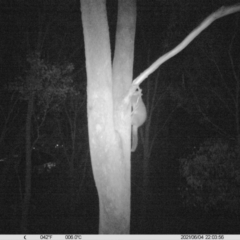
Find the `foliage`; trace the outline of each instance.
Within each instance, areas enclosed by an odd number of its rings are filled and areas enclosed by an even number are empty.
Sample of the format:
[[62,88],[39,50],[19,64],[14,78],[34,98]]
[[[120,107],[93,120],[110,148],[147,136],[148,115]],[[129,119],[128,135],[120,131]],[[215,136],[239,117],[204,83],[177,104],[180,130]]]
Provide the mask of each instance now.
[[184,202],[187,206],[200,207],[207,211],[211,209],[215,210],[220,208],[228,211],[235,212],[240,210],[240,167],[237,148],[223,140],[219,139],[208,139],[200,146],[198,150],[186,158],[180,159],[180,171],[181,177],[185,180],[180,189]]
[[[53,64],[42,58],[38,52],[35,52],[28,55],[26,59],[26,71],[15,81],[9,84],[7,90],[10,91],[15,91],[19,93],[21,100],[28,101],[31,94],[34,93],[34,109],[32,125],[34,138],[33,147],[46,146],[47,142],[50,147],[55,150],[55,146],[59,141],[58,125],[56,124],[56,120],[63,117],[65,106],[68,102],[68,99],[81,99],[83,94],[79,86],[75,84],[72,77],[74,68],[72,63],[65,63],[61,65],[55,63]],[[68,105],[66,109],[72,109]]]
[[10,90],[17,90],[21,95],[24,100],[28,100],[30,93],[34,92],[37,100],[37,105],[46,110],[50,107],[48,106],[54,102],[55,102],[54,107],[57,108],[59,107],[59,103],[66,99],[68,93],[74,93],[73,82],[71,75],[74,68],[72,63],[65,64],[60,66],[56,64],[47,63],[44,59],[41,59],[40,54],[37,52],[27,55],[27,61],[29,68],[24,75],[10,85]]

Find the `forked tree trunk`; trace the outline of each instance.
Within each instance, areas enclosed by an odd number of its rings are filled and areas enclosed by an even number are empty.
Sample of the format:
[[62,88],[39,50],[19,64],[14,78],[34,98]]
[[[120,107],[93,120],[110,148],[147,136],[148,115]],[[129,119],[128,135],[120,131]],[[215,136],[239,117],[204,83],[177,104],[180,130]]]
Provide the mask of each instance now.
[[[109,34],[106,10],[106,4],[105,0],[81,0],[81,7],[84,36],[87,74],[87,96],[88,126],[90,149],[93,172],[99,198],[99,233],[110,234],[127,234],[130,230],[130,104],[122,101],[131,85],[132,75],[133,52],[135,29],[135,3],[131,0],[123,0],[119,1],[119,13],[124,15],[118,17],[117,38],[120,38],[115,47],[116,50],[114,58],[114,75],[112,69]],[[127,20],[132,19],[132,21]]]

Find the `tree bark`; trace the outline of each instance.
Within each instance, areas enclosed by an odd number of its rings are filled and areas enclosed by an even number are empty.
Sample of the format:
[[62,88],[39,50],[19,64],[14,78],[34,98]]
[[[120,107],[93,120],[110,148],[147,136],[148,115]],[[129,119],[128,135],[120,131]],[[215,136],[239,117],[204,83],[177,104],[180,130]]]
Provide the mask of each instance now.
[[[126,61],[130,63],[130,68],[132,67],[131,60],[126,59],[127,55],[123,55],[119,58],[118,69],[114,72],[114,76],[120,76],[116,82],[123,87],[113,92],[111,56],[109,34],[107,21],[106,6],[105,0],[81,0],[81,7],[85,47],[87,75],[87,96],[88,126],[90,150],[93,172],[99,198],[99,233],[107,234],[128,234],[130,230],[130,104],[123,101],[124,94],[128,89],[131,84],[131,76],[132,68],[127,73],[127,80],[122,83],[123,75],[119,74],[119,71],[126,70],[127,65],[121,70],[120,63]],[[131,4],[132,0],[122,0],[122,14]],[[133,56],[133,49],[128,49],[131,53]],[[124,35],[120,38],[124,41]],[[128,45],[134,45],[134,41]],[[132,31],[130,29],[127,33]]]

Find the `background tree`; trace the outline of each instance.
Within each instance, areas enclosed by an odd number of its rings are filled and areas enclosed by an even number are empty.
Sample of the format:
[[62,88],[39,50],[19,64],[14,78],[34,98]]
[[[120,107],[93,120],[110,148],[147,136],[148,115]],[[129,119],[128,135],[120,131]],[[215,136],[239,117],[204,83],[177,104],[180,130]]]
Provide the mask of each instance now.
[[[23,93],[18,102],[18,110],[20,114],[16,121],[12,130],[7,132],[7,135],[2,132],[6,137],[3,142],[4,146],[2,154],[4,160],[1,165],[1,173],[6,173],[9,177],[6,183],[2,182],[6,191],[8,184],[15,188],[17,184],[15,178],[15,166],[19,174],[19,188],[24,188],[23,174],[25,174],[25,167],[23,167],[23,163],[25,156],[24,143],[26,138],[25,131],[25,127],[27,111],[27,91],[23,92],[27,88],[24,82],[32,67],[35,66],[35,70],[40,74],[38,87],[46,87],[47,77],[44,80],[40,79],[48,70],[48,74],[57,79],[60,71],[62,74],[64,69],[68,65],[69,59],[74,60],[77,56],[78,60],[77,65],[80,64],[79,59],[81,59],[81,44],[79,45],[81,34],[73,34],[80,26],[80,22],[76,20],[75,6],[74,2],[62,3],[58,3],[54,1],[48,2],[38,2],[26,1],[17,3],[11,2],[2,3],[0,6],[4,8],[2,25],[5,37],[1,40],[3,53],[1,57],[1,62],[5,65],[1,68],[2,84],[12,85],[10,82],[19,82],[15,85],[18,98],[20,96],[19,91]],[[63,109],[64,104],[71,105],[59,97],[53,96],[49,87],[47,91],[43,91],[37,96],[35,96],[34,107],[31,122],[31,144],[33,152],[32,159],[32,167],[31,172],[35,171],[37,162],[47,161],[46,155],[55,158],[58,153],[65,147],[69,149],[69,144],[64,146],[61,142],[61,135],[58,131],[56,122],[58,117],[64,116]],[[27,55],[30,59],[30,53],[35,53],[39,52],[38,65],[25,60]],[[14,109],[7,101],[7,99],[3,99],[2,105],[7,109],[14,111]],[[16,205],[20,205],[18,197],[18,188],[16,194],[15,190],[12,198]],[[83,72],[81,68],[79,71],[74,71],[71,77],[76,78]],[[63,164],[66,160],[63,151],[61,157],[57,163]],[[12,201],[7,201],[7,194],[0,196],[4,198],[4,203],[10,206]],[[12,94],[12,90],[0,88],[7,95]],[[34,173],[33,185],[39,180],[39,176]],[[77,131],[77,138],[83,142],[85,137],[83,139],[79,138],[80,131]],[[55,91],[60,86],[60,82],[59,85],[51,86]],[[81,158],[75,164],[81,166]],[[6,210],[4,214],[11,216],[11,213]],[[2,171],[2,165],[8,169],[7,171]],[[43,150],[46,153],[44,157],[40,156]],[[70,93],[65,93],[67,98],[71,97]],[[31,203],[32,205],[37,202],[35,198]],[[77,110],[84,116],[82,109]],[[67,76],[61,76],[63,80]],[[47,141],[48,138],[55,141]],[[56,147],[58,143],[62,147]],[[15,155],[14,159],[9,155]],[[36,197],[36,191],[34,191],[34,197]],[[77,176],[84,176],[81,173]],[[84,78],[82,73],[82,83]],[[42,179],[42,183],[47,179]],[[7,229],[3,227],[3,232]],[[66,170],[70,167],[68,164]],[[23,194],[21,190],[19,195]],[[42,94],[42,98],[38,97]],[[11,127],[9,123],[7,127]]]
[[[58,67],[50,64],[46,64],[40,57],[39,53],[35,53],[30,55],[27,60],[30,66],[28,71],[26,72],[26,76],[21,79],[21,81],[12,84],[11,89],[19,91],[27,102],[26,129],[26,150],[25,148],[26,156],[25,190],[22,206],[22,216],[21,229],[23,233],[27,233],[27,222],[29,207],[30,206],[31,192],[32,161],[31,160],[32,150],[41,136],[39,135],[40,129],[44,122],[49,109],[52,111],[58,109],[59,103],[65,99],[68,92],[73,91],[71,86],[72,80],[69,76],[74,67],[70,64],[62,67]],[[39,123],[37,129],[37,135],[33,142],[31,138],[32,134],[32,119],[36,106],[35,107],[36,102],[38,106],[38,111],[42,113],[38,115]]]

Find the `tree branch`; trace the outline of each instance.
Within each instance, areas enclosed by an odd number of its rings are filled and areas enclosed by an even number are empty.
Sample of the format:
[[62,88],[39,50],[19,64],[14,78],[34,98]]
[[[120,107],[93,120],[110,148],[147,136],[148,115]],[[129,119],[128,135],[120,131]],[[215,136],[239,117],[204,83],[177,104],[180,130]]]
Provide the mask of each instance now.
[[168,60],[179,53],[180,52],[187,46],[205,29],[212,23],[216,20],[227,15],[235,13],[240,11],[240,4],[238,4],[228,7],[222,7],[215,12],[210,15],[196,28],[178,45],[173,49],[167,53],[162,56],[157,60],[147,69],[143,72],[134,80],[132,84],[135,85],[139,85],[152,73],[161,65]]

